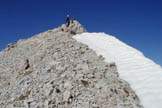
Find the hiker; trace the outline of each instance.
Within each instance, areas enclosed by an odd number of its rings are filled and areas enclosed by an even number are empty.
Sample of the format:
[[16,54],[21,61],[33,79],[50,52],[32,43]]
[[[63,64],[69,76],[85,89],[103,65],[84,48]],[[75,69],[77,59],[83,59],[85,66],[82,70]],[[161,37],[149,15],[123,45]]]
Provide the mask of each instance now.
[[71,23],[74,23],[75,18],[73,17],[71,17]]
[[66,25],[68,28],[70,24],[70,20],[71,20],[69,15],[67,15],[66,21]]

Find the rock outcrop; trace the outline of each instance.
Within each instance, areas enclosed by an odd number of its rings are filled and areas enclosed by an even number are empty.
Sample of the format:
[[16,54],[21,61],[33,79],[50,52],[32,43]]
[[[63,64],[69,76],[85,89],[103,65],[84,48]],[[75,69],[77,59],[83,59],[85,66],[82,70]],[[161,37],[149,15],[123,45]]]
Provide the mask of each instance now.
[[115,63],[107,64],[102,56],[97,56],[97,54],[87,46],[78,42],[72,38],[73,35],[84,32],[86,31],[79,22],[76,21],[68,28],[64,25],[55,29],[42,33],[25,40],[21,40],[16,43],[11,45],[0,53],[0,108],[142,108],[139,100],[135,93],[130,87],[128,83],[120,79],[117,70]]

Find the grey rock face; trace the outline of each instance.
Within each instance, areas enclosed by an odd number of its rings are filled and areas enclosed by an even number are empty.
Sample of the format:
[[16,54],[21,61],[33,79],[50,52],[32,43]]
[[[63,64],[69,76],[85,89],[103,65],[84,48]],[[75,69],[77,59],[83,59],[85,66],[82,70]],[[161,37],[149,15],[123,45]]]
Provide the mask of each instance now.
[[94,51],[88,48],[89,47],[78,42],[72,38],[73,34],[71,31],[77,33],[75,34],[84,32],[86,30],[76,21],[67,29],[64,24],[60,27],[37,35],[29,39],[19,41],[15,44],[4,50],[0,53],[0,108],[142,108],[142,107],[138,98],[134,92],[130,87],[128,83],[120,79],[117,70],[115,63],[108,64],[104,62],[104,58],[102,56],[98,56]]

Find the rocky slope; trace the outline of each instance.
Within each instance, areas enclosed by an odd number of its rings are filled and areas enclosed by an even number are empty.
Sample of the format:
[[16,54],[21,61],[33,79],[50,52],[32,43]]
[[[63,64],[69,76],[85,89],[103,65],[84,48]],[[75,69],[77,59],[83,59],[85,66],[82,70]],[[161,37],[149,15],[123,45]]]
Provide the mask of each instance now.
[[79,33],[85,32],[85,30],[77,21],[73,21],[75,22],[68,28],[64,25],[55,29],[36,35],[29,39],[23,40],[19,40],[17,43],[8,45],[9,46],[0,53],[0,108],[142,108],[139,100],[135,93],[130,87],[128,83],[120,79],[117,70],[115,63],[111,63],[109,64],[105,62],[103,57],[98,55],[91,49],[87,46],[76,41],[72,36]]

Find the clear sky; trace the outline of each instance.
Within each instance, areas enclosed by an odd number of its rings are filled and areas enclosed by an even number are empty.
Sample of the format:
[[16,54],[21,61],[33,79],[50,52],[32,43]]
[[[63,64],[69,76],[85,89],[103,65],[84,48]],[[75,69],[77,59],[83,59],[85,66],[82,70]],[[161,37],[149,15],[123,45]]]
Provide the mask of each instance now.
[[36,34],[56,27],[63,23],[67,13],[73,16],[77,19],[86,27],[89,32],[105,32],[108,34],[114,35],[121,40],[134,47],[140,50],[148,57],[154,60],[158,64],[162,65],[162,0],[0,0],[0,49],[2,49],[9,43],[11,43],[19,39],[31,37],[31,36]]

